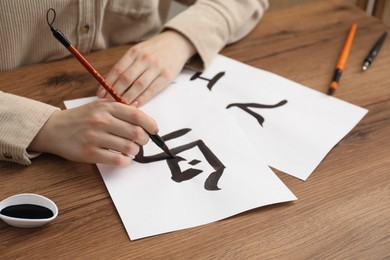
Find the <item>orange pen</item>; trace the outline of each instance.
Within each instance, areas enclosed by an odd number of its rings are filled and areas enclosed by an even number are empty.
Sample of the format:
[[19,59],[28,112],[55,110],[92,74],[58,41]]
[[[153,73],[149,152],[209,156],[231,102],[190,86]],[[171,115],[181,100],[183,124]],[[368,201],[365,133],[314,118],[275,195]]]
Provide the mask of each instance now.
[[351,26],[350,30],[339,57],[333,77],[329,87],[328,94],[331,95],[334,93],[339,84],[340,79],[346,63],[352,44],[355,34],[357,27],[357,25],[355,21]]

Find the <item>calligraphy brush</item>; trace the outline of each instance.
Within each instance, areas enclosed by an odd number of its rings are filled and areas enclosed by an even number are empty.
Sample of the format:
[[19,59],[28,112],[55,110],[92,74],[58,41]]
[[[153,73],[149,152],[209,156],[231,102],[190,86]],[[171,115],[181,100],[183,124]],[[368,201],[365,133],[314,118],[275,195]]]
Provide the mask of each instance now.
[[[61,31],[56,28],[52,26],[56,16],[56,11],[51,7],[47,12],[47,22],[54,36],[60,43],[66,47],[69,51],[87,70],[106,90],[116,101],[124,104],[129,105],[116,91],[113,86],[110,85],[98,72],[84,57],[70,42]],[[172,158],[176,158],[175,157],[165,143],[162,137],[157,134],[153,135],[153,134],[148,133],[152,141],[158,146],[167,154]],[[54,16],[50,24],[48,17],[50,11],[53,11]]]

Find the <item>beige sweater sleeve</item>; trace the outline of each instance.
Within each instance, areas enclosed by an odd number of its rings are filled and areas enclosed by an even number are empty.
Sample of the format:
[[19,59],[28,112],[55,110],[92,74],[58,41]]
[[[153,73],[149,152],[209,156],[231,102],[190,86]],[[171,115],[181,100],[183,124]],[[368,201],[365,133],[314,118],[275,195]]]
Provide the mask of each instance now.
[[[178,31],[189,39],[194,45],[198,53],[190,62],[189,67],[196,70],[202,70],[208,67],[208,66],[219,51],[227,44],[232,43],[242,38],[250,32],[255,26],[268,8],[268,0],[199,0],[194,4],[189,6],[186,10],[174,17],[165,25],[163,29],[172,29]],[[181,0],[180,2],[187,4],[194,2],[189,0]]]
[[37,101],[14,95],[6,93],[0,91],[0,122],[1,126],[0,139],[0,160],[13,162],[25,165],[31,164],[30,159],[39,155],[39,153],[27,151],[27,148],[33,139],[51,115],[51,114],[60,109]]

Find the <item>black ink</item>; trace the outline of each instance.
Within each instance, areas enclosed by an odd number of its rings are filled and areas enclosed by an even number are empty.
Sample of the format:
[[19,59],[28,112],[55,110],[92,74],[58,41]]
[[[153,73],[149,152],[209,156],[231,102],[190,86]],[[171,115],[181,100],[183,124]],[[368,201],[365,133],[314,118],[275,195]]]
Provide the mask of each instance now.
[[212,88],[218,80],[224,76],[225,72],[220,72],[215,75],[212,79],[208,79],[200,76],[201,74],[200,72],[196,72],[190,79],[190,81],[192,81],[196,79],[200,79],[208,81],[207,88],[211,91]]
[[[210,174],[206,180],[204,186],[205,190],[221,190],[218,186],[218,182],[222,175],[225,168],[226,168],[222,163],[212,152],[205,144],[202,140],[197,140],[187,144],[181,145],[177,147],[170,149],[171,153],[176,157],[171,159],[166,153],[161,153],[149,156],[144,156],[144,152],[141,146],[140,152],[136,155],[134,160],[140,163],[149,163],[158,161],[167,160],[166,161],[171,172],[171,179],[179,183],[191,179],[196,176],[200,174],[202,170],[194,168],[190,168],[186,170],[182,171],[178,162],[186,160],[184,158],[177,156],[177,154],[191,149],[197,147],[202,153],[210,165],[215,171]],[[184,135],[192,130],[186,127],[185,129],[181,129],[165,135],[162,137],[166,141],[172,139],[177,138]],[[193,166],[199,163],[199,160],[193,160],[188,163]]]
[[195,159],[190,162],[188,163],[193,166],[194,166],[199,163],[202,161],[200,161]]
[[18,205],[14,205],[6,207],[5,208],[1,210],[0,214],[10,217],[18,218],[31,219],[45,219],[50,218],[54,216],[54,213],[49,209],[45,207],[37,205],[29,204],[20,204]]
[[269,109],[279,107],[285,105],[287,102],[287,100],[283,100],[278,103],[274,105],[267,105],[255,103],[233,103],[227,106],[226,109],[228,109],[235,106],[243,110],[254,117],[263,128],[264,119],[262,116],[255,112],[249,109],[250,108],[264,108]]
[[162,137],[158,136],[160,135],[155,135],[149,134],[149,136],[155,144],[161,148],[162,148],[162,150],[170,156],[170,159],[176,158],[175,157],[170,151],[168,147],[165,143],[165,142]]

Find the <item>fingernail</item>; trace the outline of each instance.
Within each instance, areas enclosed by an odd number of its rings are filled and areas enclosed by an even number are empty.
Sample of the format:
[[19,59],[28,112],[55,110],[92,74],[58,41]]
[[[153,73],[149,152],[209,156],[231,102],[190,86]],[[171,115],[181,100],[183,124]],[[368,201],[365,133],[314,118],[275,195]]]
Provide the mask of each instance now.
[[102,89],[99,89],[97,95],[97,96],[101,98],[105,96],[106,95],[106,91],[103,87]]
[[154,128],[156,129],[150,132],[150,133],[154,135],[157,135],[159,132],[158,126],[157,128]]
[[139,102],[138,101],[134,101],[130,104],[136,107],[140,106],[139,105]]

